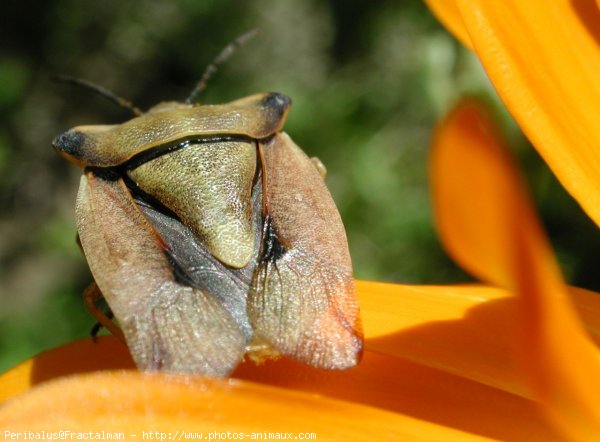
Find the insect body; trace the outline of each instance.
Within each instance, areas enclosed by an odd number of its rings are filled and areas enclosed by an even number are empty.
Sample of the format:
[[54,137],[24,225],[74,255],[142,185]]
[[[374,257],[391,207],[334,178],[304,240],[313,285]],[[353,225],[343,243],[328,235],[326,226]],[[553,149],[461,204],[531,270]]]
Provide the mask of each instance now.
[[198,373],[221,376],[231,373],[246,352],[264,354],[266,348],[320,368],[339,369],[355,366],[361,355],[362,335],[348,247],[342,222],[318,168],[281,129],[292,101],[278,93],[263,93],[221,105],[197,105],[165,102],[118,126],[78,126],[58,136],[52,143],[59,153],[84,169],[76,205],[78,235],[95,281],[114,314],[137,365],[140,369]]

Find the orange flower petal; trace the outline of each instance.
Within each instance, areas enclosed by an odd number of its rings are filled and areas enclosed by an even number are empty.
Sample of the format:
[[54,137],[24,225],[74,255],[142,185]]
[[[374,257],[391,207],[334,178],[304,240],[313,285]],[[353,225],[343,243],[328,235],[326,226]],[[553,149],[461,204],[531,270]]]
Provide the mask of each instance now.
[[[429,367],[435,368],[521,396],[531,398],[532,394],[524,381],[518,366],[513,362],[514,330],[519,325],[517,321],[518,307],[515,297],[505,290],[494,287],[475,285],[433,286],[411,286],[361,281],[357,282],[366,339],[366,349],[388,355],[399,357]],[[569,288],[579,314],[595,341],[600,345],[600,294],[576,288]]]
[[499,94],[521,127],[564,186],[577,200],[596,223],[600,225],[600,126],[598,118],[600,114],[600,24],[600,13],[593,1],[554,0],[550,2],[542,0],[512,0],[500,1],[478,0],[455,0],[476,52]]
[[[366,338],[365,349],[405,359],[469,379],[525,397],[531,396],[511,358],[512,335],[515,307],[514,297],[504,290],[493,287],[470,285],[442,286],[407,286],[357,281]],[[600,308],[600,297],[596,306]]]
[[[506,286],[511,274],[508,256],[510,252],[504,217],[499,215],[497,201],[509,199],[524,188],[516,168],[512,167],[512,161],[502,143],[501,138],[487,117],[483,108],[474,102],[465,102],[450,113],[437,130],[433,140],[434,151],[431,157],[431,183],[436,226],[448,252],[456,262],[479,279],[500,286]],[[535,219],[532,213],[524,213],[523,220]],[[482,164],[498,162],[496,167],[486,168]],[[503,236],[490,236],[490,232],[501,232]],[[532,212],[527,205],[521,209]],[[511,174],[505,178],[504,174]]]
[[425,2],[429,8],[441,23],[465,46],[472,49],[472,44],[467,30],[462,20],[462,17],[458,8],[457,8],[455,0],[425,0]]
[[[530,396],[510,358],[510,323],[515,318],[514,301],[506,291],[497,288],[477,286],[412,286],[356,281],[361,303],[367,350],[401,358],[526,397]],[[0,376],[0,402],[37,384],[54,378],[76,373],[134,367],[126,347],[115,339],[106,336],[95,341],[85,339],[43,353]],[[600,329],[600,319],[593,313],[600,310],[600,295],[584,293],[581,300],[590,314],[591,326]]]
[[480,107],[471,102],[458,106],[441,125],[435,137],[432,159],[432,175],[435,204],[442,238],[450,251],[458,260],[475,273],[512,290],[519,295],[521,315],[519,333],[520,358],[528,373],[531,386],[547,414],[570,438],[584,441],[600,434],[600,355],[592,342],[585,333],[569,300],[556,263],[524,188],[515,165],[495,135],[493,126]]
[[397,440],[409,434],[419,440],[469,440],[458,431],[370,407],[240,381],[129,372],[107,372],[61,379],[42,386],[26,395],[7,404],[0,412],[0,426],[3,432],[49,432],[65,430],[84,433],[105,431],[110,433],[121,432],[130,440],[142,440],[145,432],[170,440],[198,432],[206,433],[207,441],[212,432],[223,434],[228,432],[249,434],[269,432],[288,433],[314,433],[319,440],[345,440],[360,441],[372,438],[379,440],[392,438]]
[[[357,282],[366,339],[366,349],[390,356],[399,357],[523,396],[530,396],[510,360],[510,328],[505,325],[514,319],[514,303],[506,291],[491,287],[475,286],[411,286],[361,281]],[[56,377],[96,370],[134,367],[126,347],[115,339],[101,338],[96,342],[86,339],[46,352],[0,376],[0,401],[25,390],[31,386]],[[581,298],[590,314],[590,325],[600,330],[600,320],[592,312],[600,310],[600,296],[586,293]]]
[[[355,369],[343,372],[324,372],[284,359],[268,362],[258,367],[251,363],[244,364],[235,372],[235,377],[316,393],[410,415],[417,418],[502,440],[517,440],[527,434],[529,439],[554,440],[552,433],[541,424],[530,402],[480,383],[522,393],[523,387],[511,362],[509,331],[514,327],[511,322],[515,316],[515,303],[503,289],[474,286],[435,287],[407,286],[359,281],[358,285],[367,339],[364,361]],[[134,366],[125,347],[113,337],[104,337],[95,343],[87,339],[47,352],[0,376],[0,401],[34,385],[52,378],[76,373]],[[583,316],[591,321],[591,327],[598,334],[599,324],[600,296],[577,289],[577,303]],[[517,426],[509,424],[520,420],[528,421]]]
[[129,354],[127,347],[117,339],[111,336],[106,337],[100,337],[95,341],[88,339],[79,340],[40,354],[33,359],[28,360],[18,365],[12,369],[0,375],[0,403],[40,383],[59,377],[79,373],[86,373],[99,370],[110,370],[136,367]]
[[[496,440],[561,440],[540,418],[535,404],[528,400],[485,385],[401,359],[367,351],[360,365],[352,370],[323,372],[285,359],[270,361],[258,367],[252,364],[244,364],[236,371],[235,376],[244,379],[328,396],[378,407],[440,425],[455,428],[470,434],[476,434]],[[433,437],[432,440],[447,440]]]
[[[364,440],[367,433],[374,439],[405,440],[479,440],[484,437],[496,440],[560,440],[559,436],[544,424],[531,401],[458,377],[396,358],[366,352],[364,360],[357,368],[346,371],[322,371],[284,359],[268,362],[258,367],[251,363],[243,364],[234,376],[268,385],[263,386],[239,380],[208,380],[204,378],[116,373],[72,376],[51,381],[7,402],[0,410],[0,428],[12,431],[46,429],[129,431],[147,430],[170,431],[178,428],[188,431],[315,431],[320,439]],[[112,349],[104,343],[96,346],[97,354],[86,354],[101,366],[106,353]]]

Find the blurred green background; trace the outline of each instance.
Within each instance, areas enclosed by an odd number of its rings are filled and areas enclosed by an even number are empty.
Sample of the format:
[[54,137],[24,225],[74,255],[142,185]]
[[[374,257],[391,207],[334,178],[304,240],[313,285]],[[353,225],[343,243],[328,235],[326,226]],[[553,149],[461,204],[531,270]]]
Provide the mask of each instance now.
[[463,95],[477,95],[491,106],[526,170],[535,198],[569,282],[600,291],[600,276],[595,267],[600,257],[600,239],[596,228],[558,184],[499,103],[477,60],[441,28],[420,0],[366,2],[357,0],[248,1],[184,0],[24,1],[4,0],[0,34],[0,372],[42,350],[88,335],[94,321],[82,305],[81,291],[92,279],[75,242],[74,203],[80,171],[56,155],[49,144],[55,135],[74,125],[118,123],[130,118],[127,112],[84,90],[50,82],[49,75],[61,73],[92,80],[146,108],[162,100],[183,99],[219,50],[242,32],[258,27],[259,35],[234,55],[212,80],[202,99],[207,103],[223,102],[260,91],[281,91],[294,99],[286,130],[309,155],[318,155],[328,167],[328,183],[345,222],[357,278],[426,285],[469,280],[445,255],[437,239],[432,221],[427,182],[427,154],[433,126],[444,114]]

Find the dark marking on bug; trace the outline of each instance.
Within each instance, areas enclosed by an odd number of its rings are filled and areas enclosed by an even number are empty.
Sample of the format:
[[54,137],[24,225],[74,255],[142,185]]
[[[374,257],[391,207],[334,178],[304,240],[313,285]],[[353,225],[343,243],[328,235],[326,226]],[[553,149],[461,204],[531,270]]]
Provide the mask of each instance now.
[[154,197],[140,189],[132,179],[125,174],[119,175],[122,178],[134,199],[136,204],[150,207],[170,218],[180,221],[179,217],[171,210]]
[[286,250],[279,240],[271,218],[268,214],[264,219],[263,234],[263,250],[260,259],[260,263],[276,263],[286,252]]
[[249,137],[241,135],[239,136],[235,135],[213,136],[200,137],[196,136],[180,139],[172,143],[166,143],[151,149],[143,151],[135,155],[118,168],[130,171],[131,170],[159,157],[179,150],[195,144],[204,144],[234,141],[253,141],[253,139]]
[[61,134],[54,138],[52,142],[53,147],[59,151],[74,156],[80,155],[81,149],[85,142],[85,135],[81,132],[69,130]]
[[115,181],[123,177],[116,169],[112,168],[87,167],[85,170],[93,171],[94,175],[106,181]]
[[287,112],[290,107],[292,103],[291,98],[283,94],[271,92],[262,100],[262,105],[267,109],[272,116],[273,119],[277,120],[283,116]]

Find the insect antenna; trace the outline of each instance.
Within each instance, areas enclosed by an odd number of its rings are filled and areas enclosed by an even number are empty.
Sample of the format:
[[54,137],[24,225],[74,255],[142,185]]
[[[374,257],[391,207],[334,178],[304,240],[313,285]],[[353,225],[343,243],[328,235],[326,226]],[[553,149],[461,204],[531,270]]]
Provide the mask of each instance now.
[[219,66],[225,62],[234,52],[257,34],[257,29],[253,29],[239,36],[225,47],[207,67],[204,72],[201,78],[185,101],[186,103],[190,104],[196,102],[200,93],[206,89],[208,82],[216,72]]
[[111,91],[103,87],[84,79],[61,75],[54,75],[50,78],[54,81],[71,84],[74,85],[79,86],[92,91],[123,108],[127,109],[135,116],[139,116],[143,114],[143,111],[137,107],[130,101],[118,96]]

